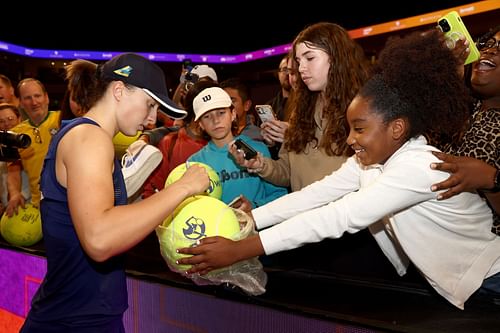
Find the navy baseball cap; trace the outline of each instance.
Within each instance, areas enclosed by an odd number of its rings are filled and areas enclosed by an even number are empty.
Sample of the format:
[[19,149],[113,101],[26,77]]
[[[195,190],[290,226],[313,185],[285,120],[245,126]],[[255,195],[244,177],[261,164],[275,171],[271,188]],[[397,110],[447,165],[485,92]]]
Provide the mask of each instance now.
[[181,119],[188,115],[186,111],[178,107],[168,96],[168,92],[163,71],[158,65],[140,55],[132,53],[123,53],[107,61],[102,67],[104,76],[110,79],[122,81],[127,84],[140,88],[156,101],[160,104],[160,109],[168,116],[175,119]]

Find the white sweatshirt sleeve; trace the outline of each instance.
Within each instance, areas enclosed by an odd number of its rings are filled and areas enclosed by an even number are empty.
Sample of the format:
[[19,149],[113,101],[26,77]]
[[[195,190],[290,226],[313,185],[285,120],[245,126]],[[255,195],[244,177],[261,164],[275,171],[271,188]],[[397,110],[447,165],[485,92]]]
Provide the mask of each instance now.
[[[437,172],[429,168],[429,152],[408,152],[392,158],[385,164],[383,173],[373,176],[373,169],[367,170],[361,170],[351,158],[338,171],[316,183],[309,186],[298,192],[282,198],[273,207],[272,203],[263,207],[254,216],[260,227],[272,224],[277,224],[270,228],[263,230],[259,233],[266,255],[281,251],[299,247],[307,243],[318,242],[325,238],[339,238],[345,231],[353,233],[365,228],[384,217],[435,197],[435,193],[430,192],[430,185],[436,181]],[[358,169],[357,181],[365,179],[364,184],[358,191],[352,193],[354,180],[347,180],[344,176],[356,177],[355,169]],[[364,173],[371,173],[371,179],[367,182]],[[278,217],[284,217],[284,221],[278,224]],[[335,201],[336,198],[347,192],[351,192]],[[444,172],[440,179],[447,179]]]
[[328,203],[336,200],[346,194],[356,190],[360,187],[359,176],[360,170],[355,158],[349,158],[338,170],[320,180],[315,182],[300,190],[281,197],[261,207],[252,210],[252,214],[255,220],[258,229],[262,229],[281,222],[302,212],[323,206]]

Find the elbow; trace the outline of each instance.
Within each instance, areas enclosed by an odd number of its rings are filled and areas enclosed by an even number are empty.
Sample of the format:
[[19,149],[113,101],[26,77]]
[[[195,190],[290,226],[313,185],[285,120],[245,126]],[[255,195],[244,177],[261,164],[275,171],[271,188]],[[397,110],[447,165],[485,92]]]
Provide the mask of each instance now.
[[93,248],[85,251],[87,254],[93,261],[98,262],[103,262],[111,258],[113,256],[108,252],[110,251],[106,251],[99,249]]
[[103,262],[109,259],[113,256],[110,246],[106,245],[106,243],[101,240],[97,238],[93,238],[81,243],[85,252],[93,261],[98,262]]

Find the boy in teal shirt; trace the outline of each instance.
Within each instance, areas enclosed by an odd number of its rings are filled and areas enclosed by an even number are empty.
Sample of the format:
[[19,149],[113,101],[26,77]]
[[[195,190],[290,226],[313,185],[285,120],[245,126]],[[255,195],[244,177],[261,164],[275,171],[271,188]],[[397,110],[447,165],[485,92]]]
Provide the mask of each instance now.
[[198,121],[200,126],[211,138],[207,145],[188,159],[191,162],[200,162],[209,165],[218,173],[222,186],[222,201],[228,203],[240,195],[244,196],[251,204],[253,208],[263,205],[277,198],[287,194],[287,189],[267,182],[257,175],[248,173],[246,169],[238,166],[228,151],[228,147],[234,140],[239,138],[265,157],[270,157],[270,152],[265,144],[255,141],[244,135],[234,137],[232,130],[234,121],[236,117],[229,95],[222,89],[218,87],[212,87],[204,90],[194,99],[193,104],[195,115],[195,121]]

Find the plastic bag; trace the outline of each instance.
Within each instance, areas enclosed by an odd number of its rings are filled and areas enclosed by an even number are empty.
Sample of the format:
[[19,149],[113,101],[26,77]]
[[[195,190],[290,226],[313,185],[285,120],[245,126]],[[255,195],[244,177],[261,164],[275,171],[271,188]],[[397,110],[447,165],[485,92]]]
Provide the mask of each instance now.
[[[248,295],[260,295],[266,292],[265,288],[267,281],[267,274],[264,272],[263,267],[257,257],[238,262],[230,266],[213,271],[205,275],[193,274],[188,276],[192,281],[198,285],[219,285],[225,283],[231,284],[240,288]],[[167,229],[161,225],[156,228],[156,233],[158,237],[160,245],[160,252],[170,270],[186,276],[183,270],[173,264],[177,258],[172,257],[173,250],[169,247],[174,246],[171,240],[176,235],[166,235]],[[243,239],[251,235],[256,234],[254,221],[250,216],[241,210],[232,208],[240,224],[241,231],[231,238],[237,240]]]

